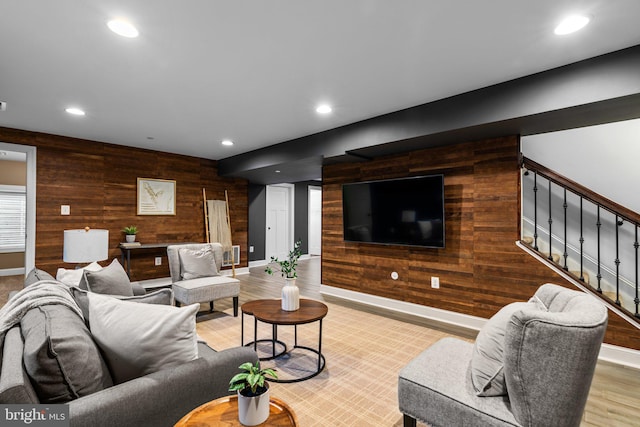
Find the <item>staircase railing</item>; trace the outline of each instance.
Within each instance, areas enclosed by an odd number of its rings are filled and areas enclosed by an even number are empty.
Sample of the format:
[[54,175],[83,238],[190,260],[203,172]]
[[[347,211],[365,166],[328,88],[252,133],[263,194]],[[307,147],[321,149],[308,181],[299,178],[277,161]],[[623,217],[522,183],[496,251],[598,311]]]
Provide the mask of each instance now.
[[[614,304],[640,324],[639,304],[640,306],[638,272],[639,268],[638,251],[640,245],[638,240],[639,214],[602,196],[579,184],[527,158],[522,158],[522,241],[547,260],[563,269],[608,302]],[[596,284],[591,283],[590,267],[596,274]],[[559,228],[562,230],[560,235],[552,233]],[[545,219],[543,223],[539,221],[539,214]],[[559,227],[551,227],[557,222],[561,223]],[[527,237],[527,231],[531,231],[531,235]]]

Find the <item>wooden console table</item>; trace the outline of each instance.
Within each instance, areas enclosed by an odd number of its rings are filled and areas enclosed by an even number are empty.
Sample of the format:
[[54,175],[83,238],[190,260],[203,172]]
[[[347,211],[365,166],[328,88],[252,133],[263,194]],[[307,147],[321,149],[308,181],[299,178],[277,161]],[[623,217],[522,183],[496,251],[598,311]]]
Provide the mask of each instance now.
[[131,262],[130,257],[132,251],[146,251],[154,253],[158,253],[161,248],[166,256],[166,248],[171,245],[186,244],[190,244],[194,242],[174,242],[172,243],[159,243],[141,244],[137,246],[124,246],[120,243],[119,247],[121,251],[121,263],[126,269],[127,274],[130,278],[130,264]]

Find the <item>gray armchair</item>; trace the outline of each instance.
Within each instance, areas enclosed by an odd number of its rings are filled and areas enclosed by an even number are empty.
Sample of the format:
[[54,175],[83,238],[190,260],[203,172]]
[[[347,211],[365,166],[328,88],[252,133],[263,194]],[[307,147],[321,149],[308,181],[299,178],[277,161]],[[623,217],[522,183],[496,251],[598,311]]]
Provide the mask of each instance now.
[[[168,245],[167,253],[175,301],[177,305],[209,302],[211,312],[215,300],[229,297],[233,298],[234,317],[238,315],[239,295],[240,289],[239,280],[231,277],[220,275],[223,257],[222,245],[218,243],[201,243],[196,244]],[[189,259],[184,255],[189,254]]]
[[606,307],[591,295],[546,283],[538,289],[533,297],[547,309],[519,308],[505,322],[503,350],[503,369],[507,395],[480,397],[472,382],[471,361],[474,356],[474,344],[453,338],[442,339],[419,355],[400,371],[398,387],[399,408],[404,415],[404,426],[416,426],[416,418],[433,426],[525,426],[529,427],[566,426],[579,426],[608,320]]

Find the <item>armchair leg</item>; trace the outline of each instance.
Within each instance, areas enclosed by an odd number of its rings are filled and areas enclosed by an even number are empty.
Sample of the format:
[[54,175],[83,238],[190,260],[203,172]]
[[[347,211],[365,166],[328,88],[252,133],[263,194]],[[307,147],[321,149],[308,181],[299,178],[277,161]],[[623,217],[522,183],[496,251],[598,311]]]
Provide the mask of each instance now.
[[416,427],[417,424],[416,419],[406,414],[404,414],[403,417],[403,426],[406,427]]
[[209,304],[210,308],[210,312],[213,312],[214,310],[214,302],[212,301],[211,300]]
[[234,317],[237,317],[238,315],[238,309],[239,301],[239,297],[235,296],[237,297],[233,297],[233,305]]

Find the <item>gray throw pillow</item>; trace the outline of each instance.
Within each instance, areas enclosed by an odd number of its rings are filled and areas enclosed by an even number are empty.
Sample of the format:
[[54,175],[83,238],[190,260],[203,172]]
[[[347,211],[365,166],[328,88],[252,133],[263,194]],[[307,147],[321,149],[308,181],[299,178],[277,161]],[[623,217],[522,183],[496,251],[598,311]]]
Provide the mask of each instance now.
[[88,290],[92,292],[111,295],[133,296],[133,290],[129,278],[117,259],[114,259],[110,265],[97,271],[84,270],[84,278],[87,284]]
[[506,305],[492,317],[488,321],[479,332],[474,345],[470,367],[472,383],[478,396],[498,396],[507,394],[504,376],[504,341],[506,329],[512,315],[516,312],[522,310],[534,310],[547,311],[542,302],[538,298],[533,298],[528,302],[517,302]]
[[194,304],[180,308],[172,306],[149,304],[139,304],[89,292],[88,297],[91,316],[91,333],[103,353],[115,382],[120,383],[160,370],[178,367],[198,357],[196,326],[195,318],[200,304]]
[[25,280],[24,286],[27,287],[39,281],[44,280],[56,280],[53,276],[45,271],[37,268],[33,268],[26,277]]
[[62,305],[45,305],[29,310],[21,319],[21,329],[24,341],[23,358],[25,369],[42,403],[62,403],[97,392],[114,384],[105,363],[85,324],[78,315],[67,307]]
[[183,280],[188,280],[203,277],[217,276],[219,274],[216,265],[213,251],[209,245],[201,249],[195,249],[181,248],[178,250],[181,266],[181,276]]
[[[171,289],[165,288],[147,294],[131,296],[111,295],[111,297],[126,301],[151,304],[170,305],[173,303],[173,293]],[[71,287],[70,290],[73,297],[80,308],[85,318],[85,322],[90,328],[90,316],[88,294],[89,292],[76,287]]]

